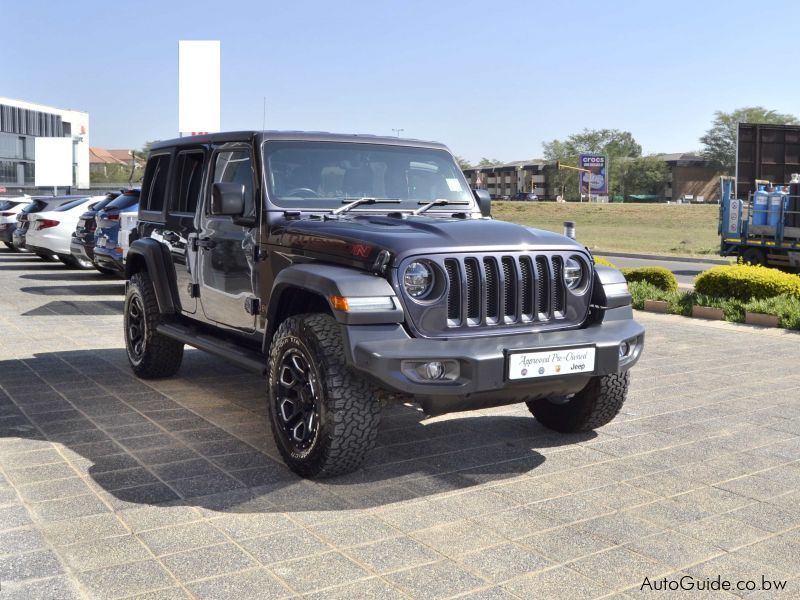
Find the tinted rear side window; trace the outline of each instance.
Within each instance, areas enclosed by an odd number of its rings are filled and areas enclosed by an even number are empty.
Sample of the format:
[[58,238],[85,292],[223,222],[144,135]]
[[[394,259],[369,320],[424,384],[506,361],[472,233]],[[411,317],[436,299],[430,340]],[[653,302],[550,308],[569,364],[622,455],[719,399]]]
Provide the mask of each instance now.
[[140,195],[135,193],[128,192],[121,195],[106,205],[104,210],[121,210],[129,208],[138,203],[140,199]]
[[162,154],[150,158],[147,163],[144,178],[144,184],[141,196],[141,209],[147,211],[161,212],[164,206],[165,197],[167,189],[167,179],[169,171],[170,155],[166,154]]
[[191,152],[178,155],[176,165],[176,175],[170,208],[170,212],[179,213],[194,213],[196,209],[199,198],[202,182],[204,156],[203,152]]
[[93,204],[89,208],[89,210],[97,211],[102,209],[106,207],[114,198],[119,197],[118,196],[108,197]]
[[63,212],[80,205],[86,202],[87,198],[83,198],[64,204],[55,209],[54,212]]
[[0,210],[8,210],[16,206],[20,202],[14,202],[12,201],[7,200],[3,201],[0,201]]

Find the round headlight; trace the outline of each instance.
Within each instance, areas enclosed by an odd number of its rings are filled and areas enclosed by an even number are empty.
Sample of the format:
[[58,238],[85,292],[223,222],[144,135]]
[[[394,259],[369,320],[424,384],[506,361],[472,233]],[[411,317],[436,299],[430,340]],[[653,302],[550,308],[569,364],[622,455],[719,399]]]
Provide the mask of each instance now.
[[406,268],[403,275],[403,283],[405,290],[412,298],[419,299],[423,298],[431,288],[433,283],[433,272],[425,263],[416,261],[409,264]]
[[564,271],[563,275],[566,286],[572,290],[579,288],[583,282],[584,276],[584,270],[583,263],[575,258],[571,257],[566,259],[564,266]]

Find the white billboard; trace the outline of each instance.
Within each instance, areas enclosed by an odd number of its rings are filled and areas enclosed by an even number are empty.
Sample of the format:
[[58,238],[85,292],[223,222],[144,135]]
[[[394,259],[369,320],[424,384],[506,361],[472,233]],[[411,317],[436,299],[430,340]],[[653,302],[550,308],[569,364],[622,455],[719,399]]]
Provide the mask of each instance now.
[[67,137],[59,138],[37,137],[34,142],[35,154],[35,186],[42,187],[73,186],[73,140]]
[[179,40],[179,132],[192,134],[220,132],[220,40],[199,41]]

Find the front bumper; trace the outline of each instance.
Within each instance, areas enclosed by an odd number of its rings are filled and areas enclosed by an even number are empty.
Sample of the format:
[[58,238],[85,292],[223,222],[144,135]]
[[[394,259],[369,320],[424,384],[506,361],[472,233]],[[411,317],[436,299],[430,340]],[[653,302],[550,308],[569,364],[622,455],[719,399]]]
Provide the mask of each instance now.
[[[345,325],[347,362],[384,389],[397,393],[414,396],[429,413],[433,414],[527,401],[537,398],[571,394],[580,391],[592,377],[626,371],[638,361],[644,344],[644,327],[633,320],[630,305],[607,311],[604,321],[579,329],[538,333],[437,340],[410,338],[401,325]],[[510,381],[507,376],[507,359],[511,352],[565,349],[587,346],[595,348],[595,369],[590,372],[570,375],[542,377]],[[413,380],[403,372],[402,361],[458,360],[461,375],[454,381],[425,383]],[[636,343],[632,353],[621,365],[618,346],[625,341]]]

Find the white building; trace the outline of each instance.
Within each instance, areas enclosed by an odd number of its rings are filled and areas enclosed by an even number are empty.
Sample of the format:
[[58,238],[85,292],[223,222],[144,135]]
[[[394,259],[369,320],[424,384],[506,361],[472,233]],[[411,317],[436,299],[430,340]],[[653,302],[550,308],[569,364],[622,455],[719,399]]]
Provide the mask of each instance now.
[[89,137],[89,115],[85,112],[58,108],[0,96],[0,187],[13,188],[11,187],[30,188],[34,186],[35,163],[34,156],[36,137],[69,137],[73,139],[74,156],[73,160],[74,188],[88,189],[90,184]]

